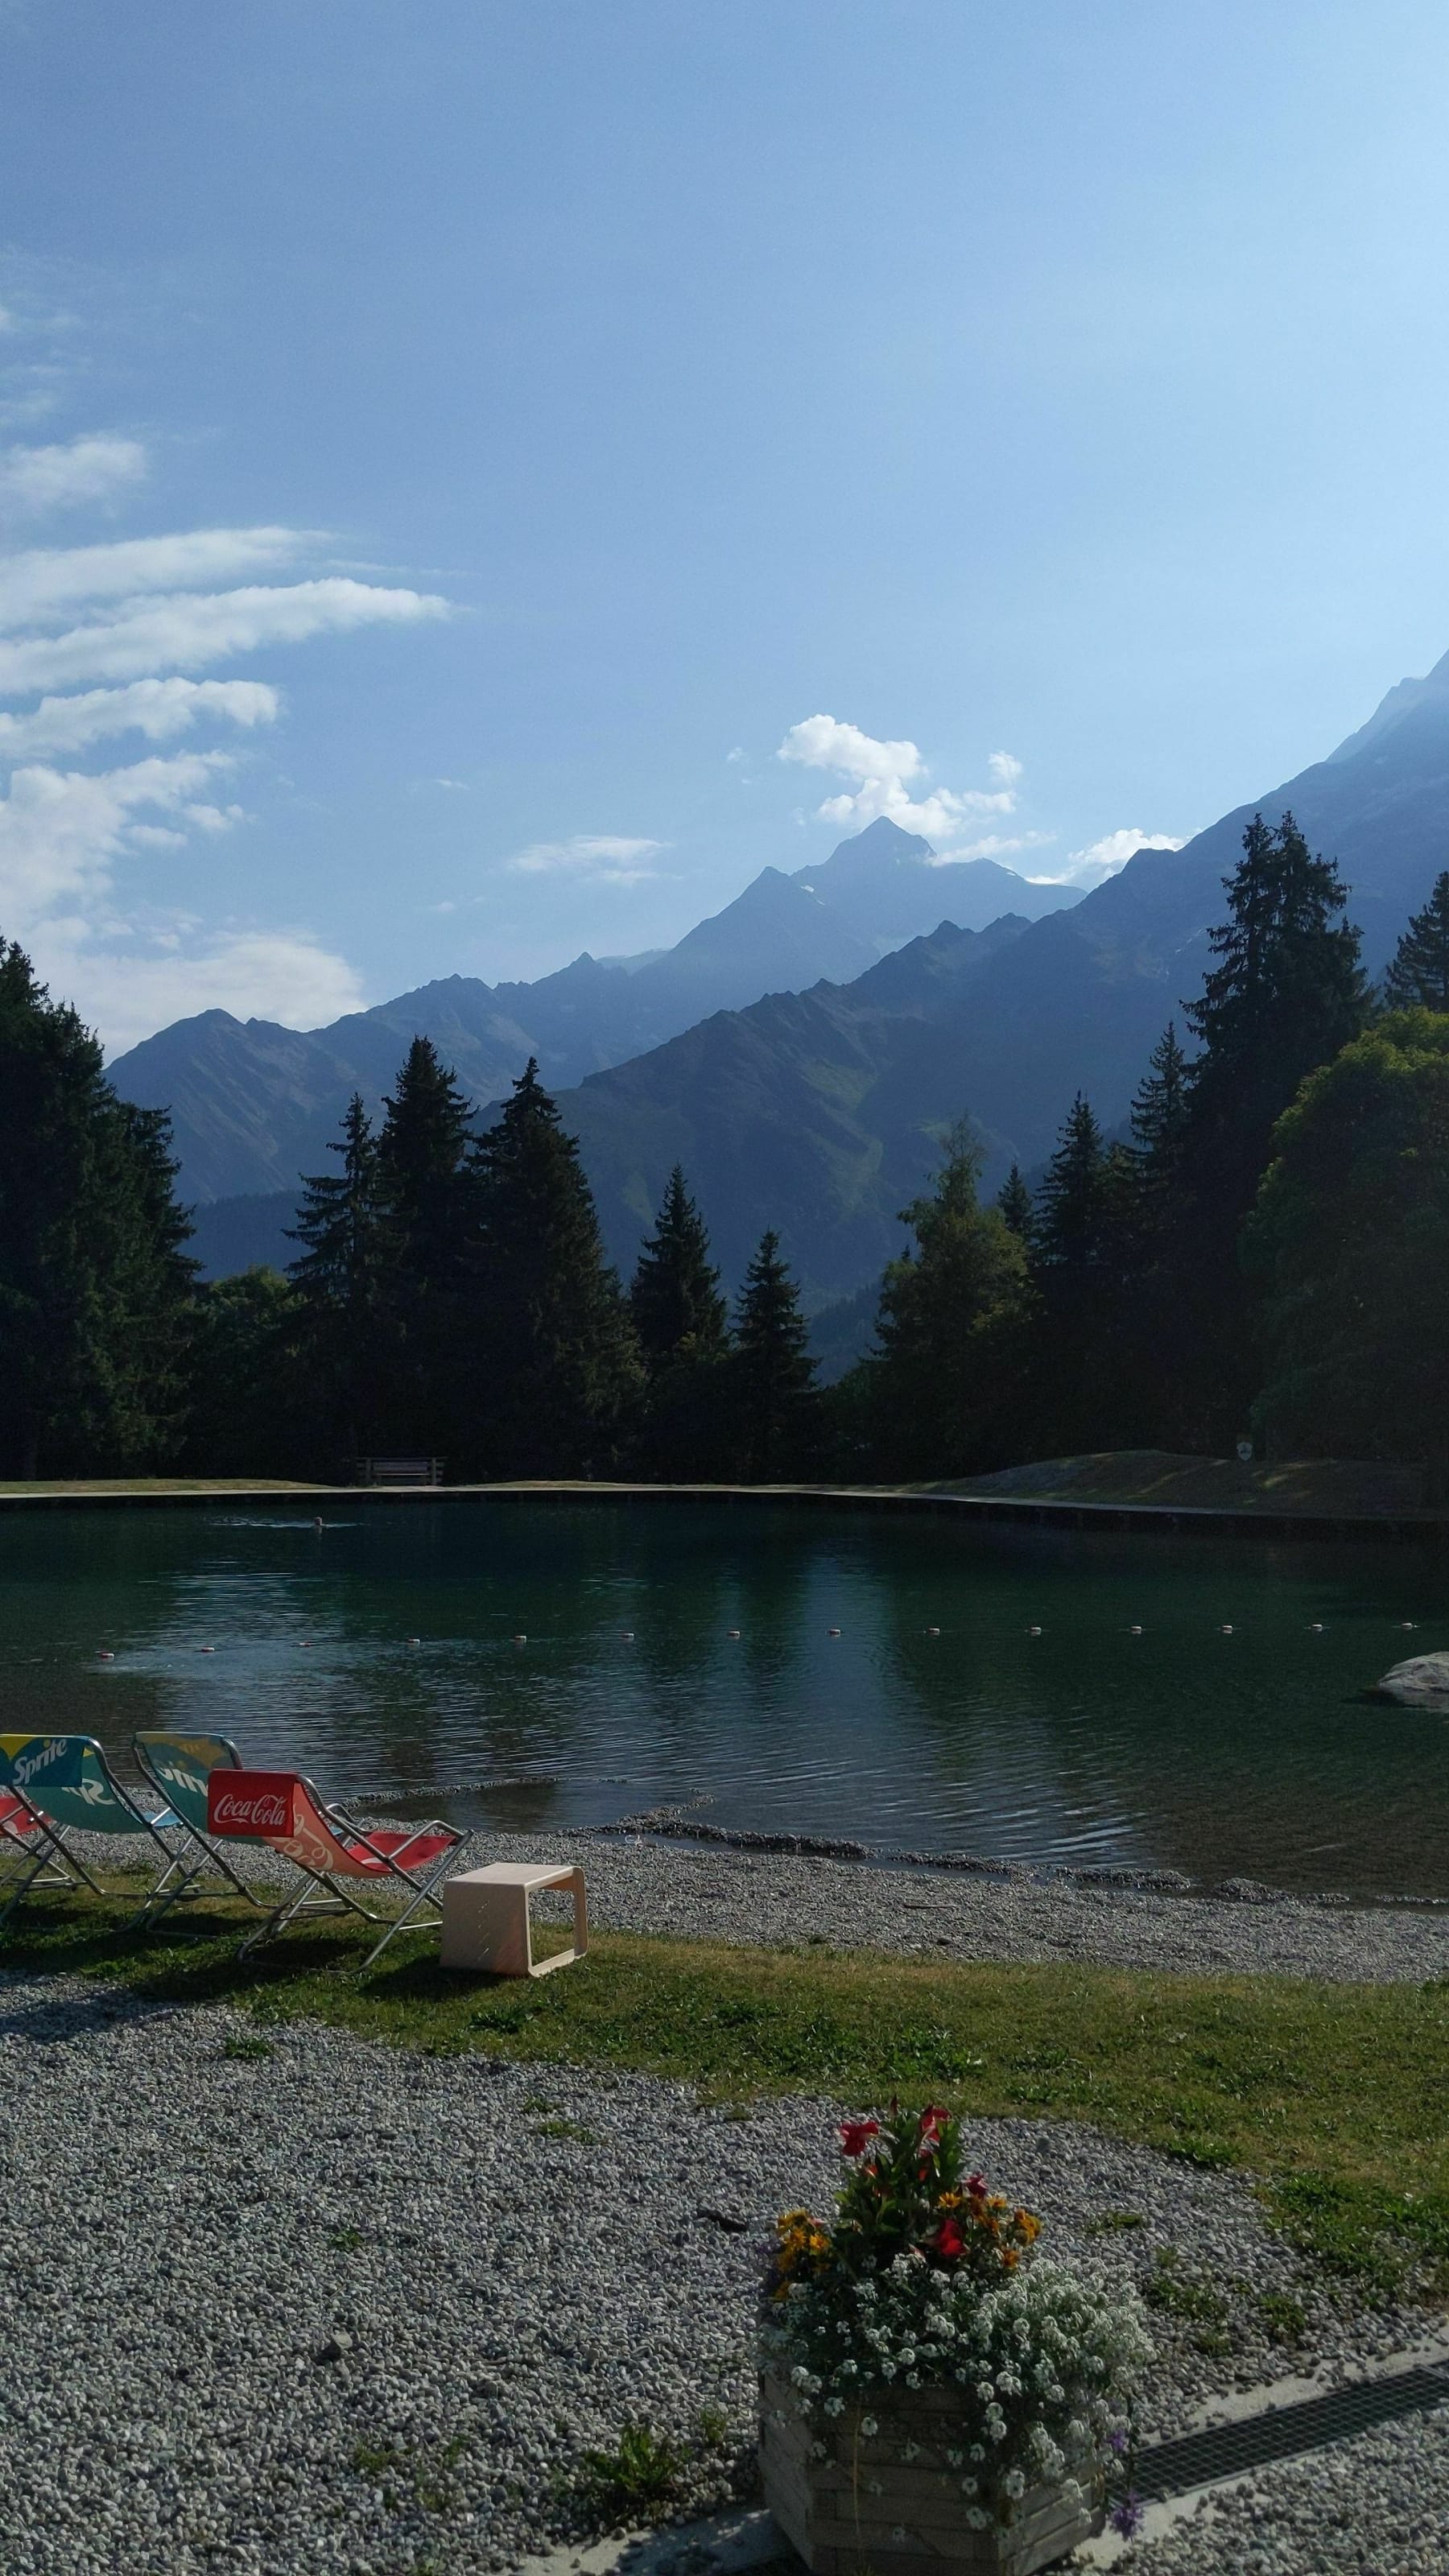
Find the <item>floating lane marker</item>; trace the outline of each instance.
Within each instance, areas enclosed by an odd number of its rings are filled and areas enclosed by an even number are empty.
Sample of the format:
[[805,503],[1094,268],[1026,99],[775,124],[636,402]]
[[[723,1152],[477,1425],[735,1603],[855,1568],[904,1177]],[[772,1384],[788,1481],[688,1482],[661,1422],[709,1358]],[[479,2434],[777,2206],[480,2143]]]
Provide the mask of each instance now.
[[1040,1625],[1033,1625],[1028,1627],[1026,1632],[1029,1637],[1040,1637],[1043,1633]]
[[1309,1623],[1309,1633],[1314,1634],[1320,1634],[1324,1633],[1324,1624],[1320,1621]]
[[1410,1620],[1405,1620],[1399,1623],[1400,1627],[1406,1631],[1412,1631],[1415,1627],[1416,1623]]
[[1232,1635],[1234,1631],[1232,1623],[1224,1623],[1219,1632],[1226,1636]]
[[201,1654],[206,1655],[214,1654],[216,1650],[212,1645],[203,1645],[198,1650]]
[[112,1650],[97,1650],[97,1660],[110,1661],[115,1659],[114,1654]]
[[740,1629],[736,1628],[732,1628],[727,1631],[727,1637],[732,1640],[739,1640],[742,1633]]
[[830,1627],[827,1632],[829,1638],[839,1638],[842,1632],[839,1627]]
[[523,1646],[528,1642],[526,1633],[518,1633],[512,1636],[511,1642],[516,1646]]
[[1144,1633],[1143,1626],[1139,1623],[1133,1623],[1129,1629],[1129,1633],[1133,1636],[1140,1636]]

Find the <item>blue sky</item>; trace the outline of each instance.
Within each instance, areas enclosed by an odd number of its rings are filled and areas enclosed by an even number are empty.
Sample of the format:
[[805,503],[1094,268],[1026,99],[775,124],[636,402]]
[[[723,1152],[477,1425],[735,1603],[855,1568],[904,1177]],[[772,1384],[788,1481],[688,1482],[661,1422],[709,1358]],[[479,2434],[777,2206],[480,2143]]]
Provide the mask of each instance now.
[[1043,876],[1113,860],[1138,833],[1178,838],[1317,756],[1449,646],[1446,496],[1449,14],[1430,0],[1213,0],[1202,10],[1078,1],[732,0],[728,8],[490,0],[145,0],[0,0],[0,761],[0,923],[116,1045],[210,1003],[309,1024],[447,972],[503,977],[671,940],[768,862],[798,867],[879,810]]

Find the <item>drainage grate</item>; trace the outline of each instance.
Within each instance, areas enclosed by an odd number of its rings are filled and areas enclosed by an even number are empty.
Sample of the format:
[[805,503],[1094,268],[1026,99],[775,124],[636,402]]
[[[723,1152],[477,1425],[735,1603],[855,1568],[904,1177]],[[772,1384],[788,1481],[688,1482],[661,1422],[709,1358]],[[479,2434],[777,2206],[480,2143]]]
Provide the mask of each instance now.
[[1360,2381],[1326,2394],[1147,2447],[1138,2455],[1133,2485],[1143,2501],[1161,2501],[1203,2485],[1340,2441],[1381,2423],[1449,2403],[1448,2364],[1415,2368],[1383,2378]]

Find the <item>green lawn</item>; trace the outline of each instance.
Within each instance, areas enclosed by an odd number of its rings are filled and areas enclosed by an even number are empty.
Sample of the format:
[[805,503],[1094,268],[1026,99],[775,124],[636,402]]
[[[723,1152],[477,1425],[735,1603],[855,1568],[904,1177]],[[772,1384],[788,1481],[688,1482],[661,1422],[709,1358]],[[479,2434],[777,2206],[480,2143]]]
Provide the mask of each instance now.
[[716,2098],[815,2089],[858,2105],[938,2097],[969,2114],[1075,2118],[1194,2161],[1244,2167],[1263,2179],[1272,2212],[1298,2243],[1372,2287],[1392,2289],[1407,2263],[1449,2266],[1449,1987],[1341,1986],[1271,1977],[1158,1975],[1075,1965],[934,1965],[810,1946],[780,1951],[602,1933],[586,1961],[536,1985],[443,1974],[432,1935],[401,1941],[364,1975],[362,1930],[313,1928],[242,1964],[235,1957],[242,1906],[208,1901],[169,1916],[154,1936],[127,1933],[125,1904],[85,1898],[37,1900],[0,1946],[0,1964],[113,1979],[158,1999],[239,2004],[261,2024],[308,2017],[433,2054],[470,2052],[644,2070],[695,2082]]

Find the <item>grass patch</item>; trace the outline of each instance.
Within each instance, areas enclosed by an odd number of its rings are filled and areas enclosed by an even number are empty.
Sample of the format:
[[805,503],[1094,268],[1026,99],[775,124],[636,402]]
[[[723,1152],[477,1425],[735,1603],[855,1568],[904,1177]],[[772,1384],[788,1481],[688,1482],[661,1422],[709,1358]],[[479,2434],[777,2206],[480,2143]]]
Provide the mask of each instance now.
[[236,2061],[256,2061],[268,2058],[273,2054],[273,2044],[260,2035],[230,2033],[224,2038],[220,2053],[224,2059]]
[[683,2457],[669,2438],[656,2434],[646,2422],[627,2423],[612,2450],[592,2449],[583,2453],[579,2483],[584,2500],[611,2524],[645,2522],[657,2517],[672,2499],[684,2464]]
[[[1350,1986],[1274,1977],[1161,1975],[1072,1963],[997,1965],[742,1947],[599,1933],[585,1961],[536,1986],[442,1973],[431,1937],[398,1940],[370,1974],[359,1969],[366,1929],[312,1925],[241,1963],[235,1953],[245,1910],[235,1901],[173,1910],[153,1935],[126,1929],[132,1899],[33,1899],[0,1950],[0,1963],[122,1982],[143,1998],[241,2006],[260,2030],[304,2017],[433,2053],[636,2069],[693,2082],[731,2106],[774,2091],[817,2090],[860,2105],[933,2094],[968,2116],[1070,2117],[1198,2163],[1240,2166],[1264,2177],[1268,2211],[1294,2244],[1375,2295],[1390,2296],[1408,2278],[1449,2288],[1449,1989],[1400,1985]],[[1133,2212],[1105,2212],[1100,2227],[1126,2226]]]

